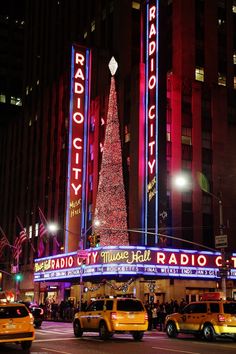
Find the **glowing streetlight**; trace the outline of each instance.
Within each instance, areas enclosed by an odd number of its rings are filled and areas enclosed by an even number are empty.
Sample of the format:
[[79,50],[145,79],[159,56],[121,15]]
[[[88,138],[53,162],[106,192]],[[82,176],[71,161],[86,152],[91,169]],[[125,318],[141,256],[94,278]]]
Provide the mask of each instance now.
[[49,233],[54,234],[59,230],[59,226],[58,224],[54,222],[51,222],[47,224],[47,228],[49,232]]
[[192,185],[191,176],[185,173],[180,173],[176,175],[172,178],[172,180],[173,186],[180,190],[184,191],[188,190],[192,188]]

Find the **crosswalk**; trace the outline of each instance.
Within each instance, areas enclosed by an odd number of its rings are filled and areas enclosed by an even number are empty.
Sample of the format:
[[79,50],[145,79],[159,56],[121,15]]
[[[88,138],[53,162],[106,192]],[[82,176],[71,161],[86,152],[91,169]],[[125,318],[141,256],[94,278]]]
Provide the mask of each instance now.
[[[45,338],[46,336],[50,337],[59,338],[63,336],[65,338],[74,338],[73,327],[72,323],[61,323],[43,322],[42,327],[38,329],[36,329],[36,338],[39,339],[43,337]],[[152,330],[152,332],[147,332],[145,333],[145,337],[151,339],[158,339],[166,339],[166,334],[163,332],[156,332],[155,330],[155,334]],[[84,336],[94,337],[94,336],[98,337],[98,333],[92,332],[88,333],[84,333]],[[130,337],[130,334],[122,334],[122,338],[126,336]]]
[[53,334],[66,335],[72,335],[73,333],[73,328],[63,328],[59,329],[59,328],[48,327],[44,328],[43,327],[39,329],[36,329],[36,336],[39,335],[40,335],[44,336]]

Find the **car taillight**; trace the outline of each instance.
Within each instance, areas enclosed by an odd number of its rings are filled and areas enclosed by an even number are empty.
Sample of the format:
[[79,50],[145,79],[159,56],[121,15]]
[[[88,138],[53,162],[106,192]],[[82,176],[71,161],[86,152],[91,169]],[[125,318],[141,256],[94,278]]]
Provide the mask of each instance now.
[[218,321],[220,322],[224,322],[225,320],[225,316],[221,314],[218,314]]
[[148,320],[148,315],[146,311],[145,316],[145,320]]
[[33,313],[29,313],[30,320],[30,324],[33,324],[34,322],[34,318],[32,314]]
[[111,312],[111,320],[117,320],[117,313],[115,312]]
[[41,307],[40,311],[40,315],[43,315],[44,313],[44,311]]

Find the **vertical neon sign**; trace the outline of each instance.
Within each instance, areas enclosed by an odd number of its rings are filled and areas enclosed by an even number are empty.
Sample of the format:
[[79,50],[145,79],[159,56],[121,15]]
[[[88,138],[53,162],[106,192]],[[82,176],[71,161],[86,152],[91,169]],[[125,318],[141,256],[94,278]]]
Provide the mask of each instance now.
[[[159,33],[158,34],[159,24],[159,0],[148,0],[146,6],[146,73],[145,108],[146,138],[145,161],[146,159],[145,180],[146,191],[145,196],[145,244],[148,244],[147,233],[148,229],[155,229],[156,233],[158,232],[158,51],[159,43],[158,39]],[[157,243],[157,236],[156,234],[154,242]]]
[[67,194],[66,217],[65,246],[65,252],[74,251],[78,249],[78,244],[80,240],[84,224],[86,190],[87,154],[88,136],[89,101],[90,81],[90,50],[80,46],[72,45],[71,64],[70,112],[69,131],[68,165],[67,180]]

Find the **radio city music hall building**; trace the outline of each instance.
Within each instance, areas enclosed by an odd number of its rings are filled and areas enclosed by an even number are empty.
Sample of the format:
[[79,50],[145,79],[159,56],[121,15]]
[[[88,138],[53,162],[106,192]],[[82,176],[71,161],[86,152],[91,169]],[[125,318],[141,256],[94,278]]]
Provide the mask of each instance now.
[[[37,205],[43,210],[48,220],[58,221],[61,227],[56,240],[52,238],[46,244],[45,257],[38,259],[26,245],[24,252],[26,256],[20,268],[32,274],[20,284],[22,293],[34,289],[35,295],[40,301],[51,295],[61,300],[65,295],[79,299],[81,277],[86,290],[83,299],[109,294],[126,294],[140,296],[144,301],[151,298],[165,300],[186,297],[190,300],[197,299],[201,293],[216,289],[220,284],[219,268],[221,264],[221,254],[192,245],[191,242],[214,248],[214,236],[219,234],[218,203],[209,194],[203,193],[197,185],[196,174],[202,171],[210,183],[211,192],[215,195],[221,192],[224,207],[225,231],[228,235],[230,255],[232,268],[227,283],[229,297],[234,294],[235,282],[235,242],[233,236],[236,230],[233,215],[236,193],[234,184],[235,158],[235,101],[234,27],[234,2],[213,2],[177,0],[169,1],[145,1],[108,2],[62,2],[41,7],[28,1],[27,15],[30,24],[42,28],[41,35],[46,34],[44,46],[36,29],[31,40],[27,42],[25,112],[26,127],[23,134],[26,142],[22,146],[22,154],[28,158],[24,160],[19,183],[29,188],[26,194],[21,190],[18,200],[26,228],[32,232],[32,239],[36,248],[39,242],[36,228],[38,224]],[[101,164],[109,97],[110,79],[108,64],[113,54],[120,65],[115,76],[127,209],[130,246],[105,246],[95,249],[90,248],[87,239],[91,231]],[[190,172],[194,182],[191,190],[180,192],[173,188],[170,178],[180,171]],[[87,249],[86,263],[83,267],[78,252],[78,247]],[[169,238],[164,235],[191,241],[187,243]],[[227,23],[227,42],[225,29]]]

